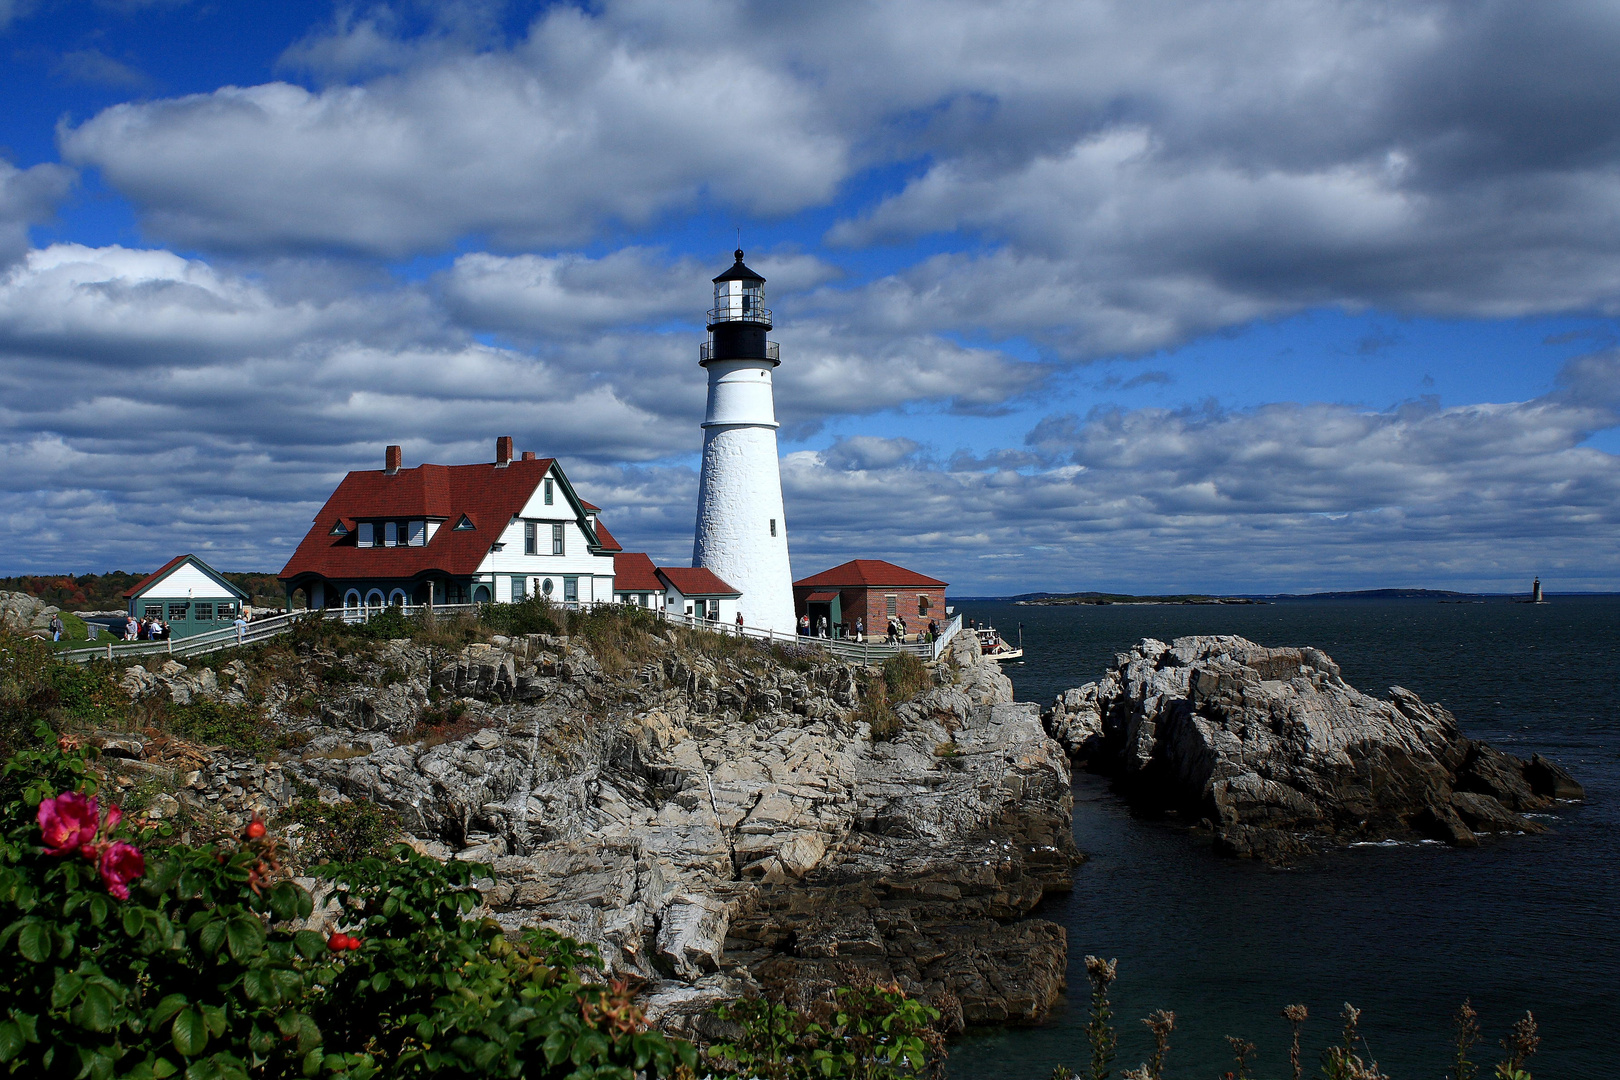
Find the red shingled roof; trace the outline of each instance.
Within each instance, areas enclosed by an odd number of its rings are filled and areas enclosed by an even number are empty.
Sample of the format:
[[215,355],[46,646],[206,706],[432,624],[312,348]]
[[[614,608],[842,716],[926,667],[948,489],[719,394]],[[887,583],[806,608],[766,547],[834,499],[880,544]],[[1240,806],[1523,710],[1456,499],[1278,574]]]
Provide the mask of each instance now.
[[706,568],[657,568],[657,574],[684,596],[690,597],[705,596],[740,596],[741,592],[729,585]]
[[664,592],[665,586],[658,578],[656,569],[651,559],[645,553],[619,553],[614,556],[615,592]]
[[[622,547],[598,517],[594,523],[593,527],[602,550],[612,552],[622,552]],[[589,509],[596,509],[582,501],[582,505],[584,505]]]
[[[554,462],[551,458],[512,461],[502,468],[490,463],[450,466],[426,464],[390,475],[384,470],[351,471],[315,517],[313,526],[279,575],[284,580],[308,573],[333,579],[410,577],[430,569],[461,577],[475,572],[508,523],[520,513]],[[355,544],[355,519],[380,518],[438,518],[443,522],[424,547],[360,548]],[[594,527],[606,550],[618,550],[618,544],[599,522]],[[350,533],[340,537],[329,535],[334,521],[342,519]],[[475,527],[467,531],[453,528],[464,514]]]
[[794,582],[794,587],[832,587],[836,588],[857,587],[883,588],[888,587],[945,587],[947,583],[912,571],[883,560],[855,559],[812,576]]

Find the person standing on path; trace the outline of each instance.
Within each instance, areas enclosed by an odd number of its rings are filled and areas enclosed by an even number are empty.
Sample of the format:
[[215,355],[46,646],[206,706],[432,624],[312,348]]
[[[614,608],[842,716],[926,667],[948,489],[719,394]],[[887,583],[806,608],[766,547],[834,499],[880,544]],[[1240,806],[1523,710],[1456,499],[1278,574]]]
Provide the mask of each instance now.
[[243,643],[247,626],[247,622],[244,609],[239,612],[234,622],[238,645]]
[[737,636],[742,637],[744,628],[744,618],[743,613],[739,610],[736,617],[735,623],[737,630]]
[[63,624],[58,614],[53,614],[48,624],[53,636],[52,638],[53,642],[60,642],[63,629]]

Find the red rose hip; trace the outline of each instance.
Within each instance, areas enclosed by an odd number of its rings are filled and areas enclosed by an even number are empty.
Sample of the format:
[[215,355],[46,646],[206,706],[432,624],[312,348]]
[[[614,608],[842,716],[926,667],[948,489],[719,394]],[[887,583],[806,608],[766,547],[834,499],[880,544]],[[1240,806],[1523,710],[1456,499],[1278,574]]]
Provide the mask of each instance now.
[[361,939],[350,936],[347,940],[347,946],[349,950],[357,950],[361,947],[362,943]]
[[340,952],[350,948],[349,944],[350,940],[349,936],[341,932],[333,934],[330,938],[328,944],[331,951],[336,952]]
[[246,828],[246,834],[249,839],[258,839],[263,837],[266,833],[266,826],[262,820],[255,818]]

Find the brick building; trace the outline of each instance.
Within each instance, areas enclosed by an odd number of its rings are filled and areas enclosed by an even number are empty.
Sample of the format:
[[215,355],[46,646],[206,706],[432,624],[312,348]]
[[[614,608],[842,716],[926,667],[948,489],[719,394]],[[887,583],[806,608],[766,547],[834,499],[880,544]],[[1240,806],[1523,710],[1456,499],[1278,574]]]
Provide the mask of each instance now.
[[891,618],[902,618],[911,634],[925,630],[930,619],[943,624],[946,618],[945,595],[947,583],[882,560],[855,559],[794,583],[795,617],[808,616],[814,628],[824,619],[832,626],[847,624],[852,635],[859,620],[867,635],[883,635]]

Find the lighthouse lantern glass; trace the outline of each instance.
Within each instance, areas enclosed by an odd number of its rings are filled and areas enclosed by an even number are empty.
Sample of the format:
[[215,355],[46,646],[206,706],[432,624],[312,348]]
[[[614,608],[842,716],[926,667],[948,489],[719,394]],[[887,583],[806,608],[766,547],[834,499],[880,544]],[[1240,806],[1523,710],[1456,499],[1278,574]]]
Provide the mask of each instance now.
[[763,318],[763,282],[757,279],[735,279],[715,283],[715,306],[717,316],[723,319],[740,320],[754,320]]

